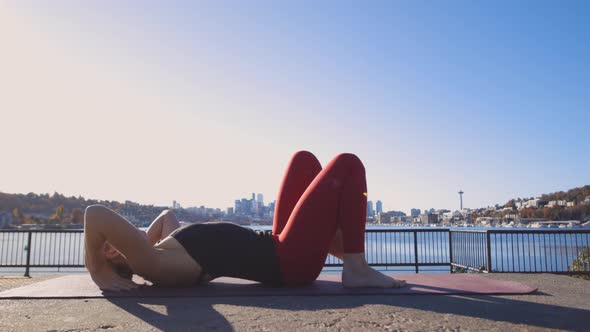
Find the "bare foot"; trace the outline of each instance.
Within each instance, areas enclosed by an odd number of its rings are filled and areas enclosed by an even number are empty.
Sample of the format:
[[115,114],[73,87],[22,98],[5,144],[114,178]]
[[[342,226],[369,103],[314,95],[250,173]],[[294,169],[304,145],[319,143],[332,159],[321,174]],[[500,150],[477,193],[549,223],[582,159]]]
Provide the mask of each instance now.
[[400,288],[405,286],[406,282],[403,280],[396,280],[368,266],[368,269],[364,271],[356,271],[354,272],[343,270],[342,275],[342,282],[344,287],[351,288],[367,287],[378,288]]
[[[366,262],[363,255],[362,257],[346,257],[350,259],[345,259],[342,275],[342,282],[344,287],[351,288],[365,287],[384,288],[400,288],[405,286],[406,284],[404,280],[396,280],[370,267]],[[349,256],[346,253],[345,256]]]

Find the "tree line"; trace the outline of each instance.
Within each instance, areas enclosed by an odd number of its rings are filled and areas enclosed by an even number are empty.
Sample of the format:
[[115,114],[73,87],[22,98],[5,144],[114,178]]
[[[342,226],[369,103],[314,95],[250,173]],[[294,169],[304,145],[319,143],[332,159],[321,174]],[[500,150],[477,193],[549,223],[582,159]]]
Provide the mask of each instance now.
[[[0,212],[10,213],[14,224],[18,225],[27,224],[47,224],[58,225],[83,224],[83,211],[88,205],[99,204],[106,206],[127,218],[137,226],[147,226],[164,210],[168,208],[164,206],[144,205],[130,201],[121,202],[105,200],[87,199],[81,196],[74,196],[68,197],[56,192],[51,195],[30,193],[26,194],[12,194],[0,192]],[[175,211],[179,219],[188,222],[199,222],[215,220],[221,214],[200,214],[181,209]]]
[[128,201],[121,203],[116,201],[87,199],[81,196],[76,197],[74,196],[68,197],[56,192],[52,194],[37,194],[33,193],[23,194],[12,194],[0,192],[0,210],[11,214],[13,220],[13,224],[53,224],[57,225],[74,224],[83,224],[83,211],[87,206],[95,204],[101,204],[106,206],[121,214],[134,216],[136,220],[142,220],[137,226],[143,226],[143,220],[153,220],[165,207],[159,207],[151,205],[143,205]]

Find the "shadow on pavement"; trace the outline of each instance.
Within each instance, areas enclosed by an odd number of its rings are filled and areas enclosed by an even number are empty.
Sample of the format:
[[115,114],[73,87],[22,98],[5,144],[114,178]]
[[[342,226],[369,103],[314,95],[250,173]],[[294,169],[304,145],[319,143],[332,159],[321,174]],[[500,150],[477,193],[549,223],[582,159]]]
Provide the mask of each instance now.
[[[156,328],[166,331],[192,329],[210,329],[233,330],[231,323],[215,309],[214,305],[222,304],[252,308],[262,308],[280,310],[305,310],[314,311],[326,309],[348,309],[370,304],[388,305],[400,308],[410,308],[443,314],[450,314],[518,324],[575,331],[587,331],[590,310],[580,309],[487,295],[460,295],[450,296],[446,295],[354,296],[327,296],[235,297],[179,298],[111,298],[107,300]],[[150,305],[164,306],[166,314],[160,313],[149,308]],[[535,296],[545,296],[540,294]]]

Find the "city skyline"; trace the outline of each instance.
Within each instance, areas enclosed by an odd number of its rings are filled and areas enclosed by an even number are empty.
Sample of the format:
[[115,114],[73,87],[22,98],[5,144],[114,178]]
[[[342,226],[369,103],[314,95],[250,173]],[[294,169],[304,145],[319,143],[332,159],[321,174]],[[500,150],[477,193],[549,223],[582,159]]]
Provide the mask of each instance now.
[[466,191],[464,207],[473,208],[506,203],[509,199],[565,190],[590,183],[590,142],[582,136],[589,122],[590,45],[583,43],[590,31],[590,3],[575,0],[564,6],[548,2],[438,3],[377,1],[363,4],[287,2],[273,3],[168,2],[159,3],[53,1],[47,4],[8,0],[0,4],[0,34],[4,46],[0,66],[0,114],[4,120],[0,133],[4,157],[0,174],[0,191],[12,193],[53,193],[121,201],[132,199],[143,204],[167,205],[174,200],[187,207],[191,202],[223,208],[232,206],[233,199],[255,187],[267,197],[276,197],[289,157],[299,149],[314,152],[324,166],[339,152],[355,152],[365,164],[369,199],[378,198],[388,207],[406,212],[415,207],[457,208],[457,191]]

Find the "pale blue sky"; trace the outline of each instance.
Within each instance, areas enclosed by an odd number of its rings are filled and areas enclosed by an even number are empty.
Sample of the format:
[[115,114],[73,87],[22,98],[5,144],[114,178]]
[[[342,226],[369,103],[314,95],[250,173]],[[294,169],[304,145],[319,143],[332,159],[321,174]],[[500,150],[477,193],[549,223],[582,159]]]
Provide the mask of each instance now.
[[0,4],[0,33],[5,51],[0,57],[0,87],[7,95],[0,99],[0,112],[14,123],[0,129],[3,148],[14,162],[4,164],[0,192],[59,192],[90,197],[169,205],[174,198],[185,206],[200,205],[224,208],[232,205],[234,199],[262,191],[267,201],[275,198],[288,157],[300,148],[315,152],[324,164],[340,151],[355,152],[366,164],[370,200],[382,199],[385,210],[419,208],[458,208],[458,190],[463,188],[465,206],[472,208],[502,203],[511,198],[568,189],[590,183],[588,125],[590,121],[590,5],[583,1],[478,2],[468,1],[299,1],[165,2],[159,1],[33,2],[11,1]]

